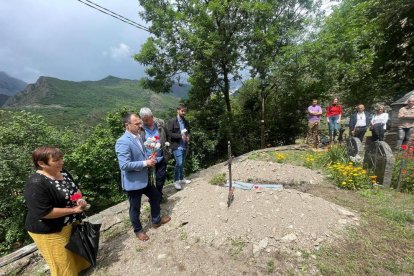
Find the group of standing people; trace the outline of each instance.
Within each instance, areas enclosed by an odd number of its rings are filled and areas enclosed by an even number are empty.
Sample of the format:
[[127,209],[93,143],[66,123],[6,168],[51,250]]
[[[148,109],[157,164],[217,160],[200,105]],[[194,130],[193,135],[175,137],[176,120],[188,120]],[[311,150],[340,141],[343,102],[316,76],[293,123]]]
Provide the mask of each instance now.
[[[161,216],[161,203],[167,200],[163,193],[163,189],[166,179],[167,160],[173,155],[175,159],[174,182],[175,189],[181,190],[183,185],[192,182],[184,178],[184,165],[190,139],[190,126],[185,117],[187,109],[184,105],[179,105],[176,110],[177,116],[168,121],[167,127],[162,120],[155,118],[149,108],[141,108],[140,113],[128,113],[123,116],[123,124],[126,132],[116,141],[115,149],[121,173],[122,190],[126,192],[130,205],[129,214],[135,235],[140,240],[145,241],[149,239],[140,221],[141,198],[143,194],[148,197],[151,209],[152,228],[157,228],[170,221],[171,217],[167,215]],[[81,221],[83,213],[89,206],[83,198],[80,189],[68,171],[64,169],[63,152],[56,147],[46,146],[35,149],[32,155],[32,159],[36,172],[30,176],[26,183],[24,190],[25,203],[28,211],[25,222],[25,227],[49,267],[52,276],[74,276],[91,265],[88,261],[65,248],[76,225]],[[155,137],[160,146],[155,152],[144,146],[145,142]],[[150,183],[149,169],[154,170],[155,174],[155,183]]]
[[[121,181],[123,190],[127,193],[130,206],[129,214],[135,235],[140,240],[145,241],[150,239],[144,230],[140,220],[140,212],[142,195],[146,195],[149,199],[153,227],[158,228],[172,219],[167,215],[161,216],[161,203],[167,200],[163,193],[163,189],[166,178],[167,161],[171,156],[171,151],[175,159],[174,182],[174,186],[176,190],[181,190],[183,184],[188,184],[192,181],[184,179],[184,164],[190,138],[190,126],[185,117],[187,109],[184,105],[179,105],[176,110],[177,116],[169,120],[166,127],[163,121],[154,117],[151,110],[145,107],[140,110],[139,114],[133,113],[128,113],[123,116],[123,122],[125,129],[125,133],[116,141],[115,148],[121,173]],[[155,151],[152,149],[145,147],[146,141],[154,138],[160,144],[159,148]],[[151,170],[155,170],[155,185],[151,184],[149,174]]]
[[[357,137],[362,143],[367,130],[370,129],[372,133],[372,137],[373,141],[383,141],[390,118],[383,105],[376,105],[375,112],[373,116],[365,110],[365,106],[362,104],[357,105],[357,111],[351,114],[349,122],[349,133],[351,137]],[[397,126],[398,130],[397,149],[400,149],[402,144],[408,142],[414,131],[414,95],[407,100],[407,105],[401,108],[398,114],[399,122]],[[307,144],[313,148],[318,148],[320,141],[320,133],[319,126],[321,121],[321,117],[323,113],[322,109],[315,98],[307,109],[308,119],[308,133],[306,139]],[[338,98],[334,98],[331,103],[326,109],[326,119],[328,124],[329,142],[331,145],[339,133],[339,125],[341,121],[343,110],[339,102]]]

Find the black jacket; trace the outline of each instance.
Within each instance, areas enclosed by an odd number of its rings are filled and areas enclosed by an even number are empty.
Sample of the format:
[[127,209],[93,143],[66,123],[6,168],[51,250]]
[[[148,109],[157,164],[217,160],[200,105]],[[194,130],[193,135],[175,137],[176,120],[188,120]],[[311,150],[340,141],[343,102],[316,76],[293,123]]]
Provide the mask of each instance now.
[[[167,127],[168,134],[170,138],[171,142],[171,146],[172,150],[176,150],[179,146],[179,144],[182,138],[181,132],[177,116],[175,116],[175,117],[169,120]],[[191,133],[191,131],[189,122],[184,118],[183,117],[184,125],[184,126],[187,130],[189,136]]]
[[[350,116],[349,127],[351,131],[354,130],[355,126],[357,122],[357,113],[358,112],[354,113]],[[366,120],[366,127],[368,128],[371,122],[371,115],[366,111],[364,111]]]
[[[158,131],[160,139],[160,143],[162,148],[162,152],[164,159],[166,162],[170,159],[172,154],[171,150],[171,146],[166,146],[166,142],[170,143],[170,139],[168,133],[168,132],[165,126],[164,121],[158,118],[154,118],[154,121],[158,128]],[[145,129],[141,127],[141,136],[144,142],[146,140],[145,135]]]

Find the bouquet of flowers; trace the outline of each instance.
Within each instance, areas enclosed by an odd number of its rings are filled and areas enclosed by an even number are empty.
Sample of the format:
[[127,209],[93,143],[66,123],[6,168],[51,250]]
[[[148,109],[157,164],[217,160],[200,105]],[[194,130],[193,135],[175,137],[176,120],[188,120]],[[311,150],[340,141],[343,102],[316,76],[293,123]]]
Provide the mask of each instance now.
[[[151,152],[150,159],[152,158],[156,158],[157,156],[157,152],[161,147],[160,140],[159,136],[153,136],[155,137],[148,138],[144,143],[145,148]],[[150,184],[154,185],[155,188],[156,184],[156,178],[155,171],[154,167],[150,167],[152,168],[149,168],[149,174]]]
[[70,196],[70,201],[74,202],[77,205],[82,205],[82,209],[84,210],[88,210],[91,206],[92,205],[88,204],[87,203],[83,198],[82,194],[80,192],[76,192]]

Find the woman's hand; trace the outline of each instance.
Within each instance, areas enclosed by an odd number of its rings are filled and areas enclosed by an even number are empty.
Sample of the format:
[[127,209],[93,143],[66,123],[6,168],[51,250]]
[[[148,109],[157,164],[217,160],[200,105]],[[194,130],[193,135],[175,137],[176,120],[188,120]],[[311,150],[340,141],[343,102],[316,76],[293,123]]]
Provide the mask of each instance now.
[[82,208],[85,208],[81,205],[77,205],[73,207],[71,207],[73,215],[74,214],[79,214],[83,212],[85,210]]
[[77,200],[76,204],[81,206],[84,207],[88,204],[87,203],[84,199],[81,199]]

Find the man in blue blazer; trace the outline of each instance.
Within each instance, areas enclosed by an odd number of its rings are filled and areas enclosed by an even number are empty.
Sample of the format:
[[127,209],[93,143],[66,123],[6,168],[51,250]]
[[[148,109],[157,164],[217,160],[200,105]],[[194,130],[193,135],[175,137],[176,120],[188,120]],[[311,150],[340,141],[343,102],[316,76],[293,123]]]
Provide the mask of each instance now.
[[117,155],[119,166],[121,170],[121,181],[123,190],[127,193],[130,206],[129,215],[136,237],[143,241],[150,239],[145,232],[140,221],[141,196],[144,194],[149,198],[153,228],[157,228],[171,220],[170,216],[160,216],[160,205],[161,197],[157,189],[148,183],[148,167],[153,167],[156,163],[155,158],[148,158],[140,136],[140,131],[142,122],[140,116],[134,113],[128,113],[123,116],[123,121],[126,131],[117,141],[115,145],[115,150]]

